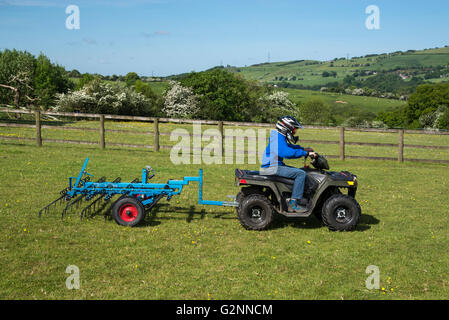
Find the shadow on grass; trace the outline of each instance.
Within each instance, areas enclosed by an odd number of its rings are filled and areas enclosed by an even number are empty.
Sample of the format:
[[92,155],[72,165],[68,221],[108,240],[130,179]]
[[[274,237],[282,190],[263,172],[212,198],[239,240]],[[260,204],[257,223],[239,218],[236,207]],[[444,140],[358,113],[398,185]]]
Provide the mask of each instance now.
[[[312,216],[305,218],[291,218],[280,216],[272,225],[270,229],[275,229],[284,228],[288,226],[291,226],[295,228],[308,229],[312,229],[321,228],[325,225],[319,220],[316,217]],[[372,224],[373,225],[377,224],[381,221],[373,216],[366,214],[362,214],[360,221],[356,227],[353,232],[357,231],[362,232],[370,229]]]
[[284,228],[290,226],[295,228],[308,229],[315,229],[323,227],[323,225],[319,220],[314,217],[308,217],[304,218],[294,217],[296,218],[291,217],[287,217],[278,215],[277,219],[274,221],[270,228],[271,229],[279,229]]
[[[144,221],[136,227],[159,226],[163,220],[184,220],[188,223],[190,223],[194,220],[203,220],[207,213],[205,209],[200,209],[192,205],[187,208],[183,207],[171,206],[167,203],[160,204],[157,204],[147,213]],[[323,223],[314,216],[303,218],[291,218],[279,215],[272,224],[269,229],[281,229],[289,226],[302,229],[317,229],[325,227]],[[357,226],[352,232],[362,232],[370,229],[372,224],[373,225],[379,224],[380,220],[373,216],[368,214],[364,214],[363,213]],[[111,204],[103,204],[97,211],[88,217],[92,217],[102,212],[104,215],[105,219],[112,219],[110,215]],[[218,213],[209,213],[213,218],[220,219],[237,219],[235,212],[222,212]]]
[[379,223],[380,221],[380,220],[371,215],[367,214],[362,214],[361,218],[359,222],[359,223],[354,231],[365,231],[371,228],[371,225],[375,225]]
[[[190,223],[194,220],[200,219],[198,220],[204,219],[207,213],[205,209],[200,209],[193,205],[187,208],[183,207],[170,206],[168,203],[158,204],[154,207],[147,213],[146,218],[140,226],[144,227],[147,226],[156,226],[161,224],[161,220],[184,220],[188,223]],[[214,217],[212,218],[231,219],[237,219],[233,213],[220,213],[218,214],[208,213]],[[166,210],[160,210],[166,207],[170,207],[170,211]],[[187,214],[187,217],[184,216]]]

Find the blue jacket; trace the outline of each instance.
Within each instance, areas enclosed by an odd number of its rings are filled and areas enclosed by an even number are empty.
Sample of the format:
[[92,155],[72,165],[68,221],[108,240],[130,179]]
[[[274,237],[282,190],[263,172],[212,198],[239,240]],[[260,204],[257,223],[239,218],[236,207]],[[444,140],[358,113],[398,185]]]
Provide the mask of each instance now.
[[307,156],[308,152],[304,150],[301,146],[288,143],[285,136],[273,129],[270,134],[269,143],[263,155],[262,164],[261,168],[267,168],[273,166],[285,166],[285,163],[283,161],[284,158],[289,159],[293,159],[302,157]]

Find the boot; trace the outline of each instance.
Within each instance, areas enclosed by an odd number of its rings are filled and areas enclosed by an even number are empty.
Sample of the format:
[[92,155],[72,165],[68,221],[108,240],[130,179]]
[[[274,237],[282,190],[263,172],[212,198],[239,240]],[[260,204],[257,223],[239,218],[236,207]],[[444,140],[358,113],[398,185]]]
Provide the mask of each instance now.
[[290,199],[290,201],[288,203],[289,207],[289,211],[295,212],[298,213],[302,213],[306,211],[307,211],[307,207],[308,203],[307,199],[303,199],[305,198],[301,199]]

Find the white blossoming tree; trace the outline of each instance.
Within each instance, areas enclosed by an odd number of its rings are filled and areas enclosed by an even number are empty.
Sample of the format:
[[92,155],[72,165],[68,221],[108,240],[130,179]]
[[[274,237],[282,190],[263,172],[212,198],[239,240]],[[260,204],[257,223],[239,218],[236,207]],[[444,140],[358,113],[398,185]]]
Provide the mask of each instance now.
[[95,113],[133,115],[149,115],[150,102],[146,97],[141,94],[136,92],[132,89],[119,84],[109,84],[98,80],[94,80],[83,87],[81,90],[57,95],[57,101],[56,110],[72,112]]
[[296,105],[289,99],[289,93],[282,91],[276,91],[272,93],[261,98],[260,99],[261,106],[259,115],[256,116],[254,120],[260,122],[275,122],[279,116],[289,115],[296,116],[298,112]]
[[178,82],[174,81],[170,81],[170,89],[166,92],[164,106],[162,110],[168,117],[175,118],[193,118],[197,114],[199,109],[198,104],[198,96],[194,94],[192,90],[188,87],[184,87]]

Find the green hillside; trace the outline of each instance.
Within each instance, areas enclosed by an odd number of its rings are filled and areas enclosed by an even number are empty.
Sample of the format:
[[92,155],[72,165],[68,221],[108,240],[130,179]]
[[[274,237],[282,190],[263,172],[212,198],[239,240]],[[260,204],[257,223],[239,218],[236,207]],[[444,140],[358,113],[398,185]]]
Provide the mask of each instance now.
[[285,89],[279,89],[289,93],[289,98],[296,103],[303,103],[314,98],[319,98],[331,106],[334,107],[346,108],[350,106],[354,106],[360,109],[360,110],[375,113],[406,104],[405,101],[373,97],[359,96],[355,96],[346,94],[330,93],[309,90],[293,89],[287,88]]
[[[375,54],[362,57],[355,57],[348,59],[344,58],[340,58],[330,61],[300,60],[283,62],[263,63],[245,67],[229,67],[231,71],[239,73],[246,78],[265,82],[280,83],[284,81],[293,84],[298,84],[309,86],[325,85],[331,82],[340,82],[348,75],[355,75],[361,79],[365,79],[373,76],[379,72],[388,72],[405,73],[406,78],[419,77],[425,77],[425,75],[439,67],[448,72],[434,78],[428,77],[425,79],[431,82],[449,81],[449,47],[423,50],[418,51],[412,50],[405,52],[388,53],[376,55]],[[332,74],[329,76],[323,76],[324,71]]]

